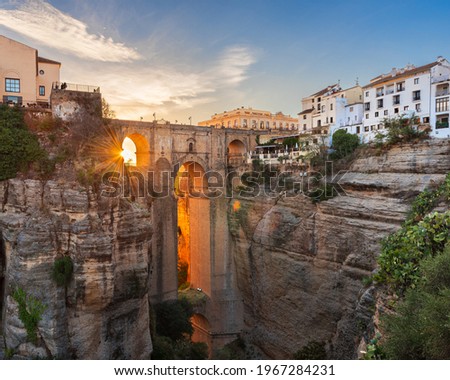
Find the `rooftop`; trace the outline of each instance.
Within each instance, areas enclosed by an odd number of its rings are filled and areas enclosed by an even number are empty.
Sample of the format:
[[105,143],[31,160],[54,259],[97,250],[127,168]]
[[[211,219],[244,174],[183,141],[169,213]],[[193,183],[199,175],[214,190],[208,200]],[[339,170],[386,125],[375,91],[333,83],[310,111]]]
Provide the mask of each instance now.
[[372,79],[368,85],[363,87],[366,88],[379,85],[392,80],[406,77],[413,76],[419,73],[429,71],[433,67],[440,64],[443,61],[439,57],[438,60],[434,62],[424,65],[417,67],[413,65],[409,64],[403,68],[398,69],[394,67],[390,72],[386,74],[382,74]]
[[53,60],[42,57],[38,57],[38,62],[44,63],[53,64],[61,65],[61,63]]

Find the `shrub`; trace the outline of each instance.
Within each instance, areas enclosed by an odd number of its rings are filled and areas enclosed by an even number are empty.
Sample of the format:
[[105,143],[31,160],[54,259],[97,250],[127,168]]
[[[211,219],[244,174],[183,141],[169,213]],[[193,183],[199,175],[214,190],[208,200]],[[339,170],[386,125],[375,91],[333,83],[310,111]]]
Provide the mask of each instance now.
[[423,261],[420,266],[420,271],[422,275],[422,280],[415,289],[409,289],[406,293],[405,298],[397,304],[395,314],[387,315],[382,318],[382,326],[384,333],[382,348],[390,359],[450,359],[450,326],[449,322],[450,308],[450,246],[448,246],[443,253]]
[[68,256],[64,256],[64,257],[56,259],[53,265],[52,272],[52,278],[58,286],[68,286],[71,280],[73,271],[73,264],[72,259]]
[[42,315],[46,308],[39,300],[32,296],[26,294],[25,290],[18,288],[13,292],[12,298],[18,303],[19,313],[19,318],[23,323],[27,333],[27,339],[31,342],[35,344],[37,341],[37,327],[39,322],[42,318]]
[[332,146],[335,151],[331,156],[332,159],[339,159],[344,157],[352,153],[358,147],[360,143],[359,138],[356,134],[350,134],[345,130],[341,129],[336,131],[333,135],[332,140]]
[[155,305],[156,327],[156,335],[168,337],[175,341],[186,336],[191,336],[193,332],[193,328],[190,322],[190,318],[193,316],[193,311],[192,307],[187,300],[183,298],[182,300],[166,301]]
[[423,220],[416,224],[405,225],[403,228],[387,237],[382,243],[382,250],[378,259],[379,271],[373,278],[379,283],[385,283],[389,285],[394,292],[401,295],[410,287],[415,287],[422,278],[419,268],[419,263],[425,258],[436,255],[442,251],[449,240],[450,230],[450,211],[443,213],[433,213],[426,216]]
[[30,132],[26,127],[20,109],[1,105],[0,110],[0,180],[3,180],[15,177],[19,170],[25,170],[33,162],[37,161],[46,157],[46,153],[42,149],[39,144],[37,137]]
[[415,125],[417,121],[417,119],[414,115],[409,118],[404,115],[392,118],[385,118],[382,123],[387,131],[386,140],[387,144],[395,144],[402,141],[406,142],[427,137],[427,132],[418,130]]

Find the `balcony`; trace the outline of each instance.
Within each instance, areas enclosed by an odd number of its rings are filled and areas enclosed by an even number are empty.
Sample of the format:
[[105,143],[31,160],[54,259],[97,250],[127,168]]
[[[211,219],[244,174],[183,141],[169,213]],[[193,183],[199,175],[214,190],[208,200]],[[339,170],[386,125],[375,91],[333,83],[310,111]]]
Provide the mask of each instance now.
[[379,97],[384,96],[384,92],[383,91],[379,91],[379,93],[377,90],[376,97]]
[[75,84],[63,82],[54,82],[52,85],[52,89],[55,90],[61,90],[74,91],[81,92],[96,93],[100,93],[100,87],[96,86],[89,85]]
[[435,96],[437,97],[450,95],[448,94],[450,93],[448,88],[444,89],[438,89],[436,90],[436,94]]

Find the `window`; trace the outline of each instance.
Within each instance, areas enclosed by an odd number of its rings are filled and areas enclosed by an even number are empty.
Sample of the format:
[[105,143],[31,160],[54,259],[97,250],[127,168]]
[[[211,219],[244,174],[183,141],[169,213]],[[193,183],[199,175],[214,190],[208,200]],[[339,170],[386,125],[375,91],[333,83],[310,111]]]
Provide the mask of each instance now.
[[421,112],[421,104],[419,103],[415,105],[415,108],[417,112]]
[[436,112],[443,112],[448,111],[448,103],[449,99],[447,96],[446,98],[436,99]]
[[365,132],[369,132],[369,126],[365,126],[364,129]]
[[376,90],[376,96],[379,97],[384,95],[384,88],[382,87],[378,88]]
[[373,131],[375,130],[375,125],[371,125],[370,130]]
[[3,103],[8,104],[13,104],[22,105],[22,97],[20,96],[3,96]]
[[384,116],[387,116],[388,114],[388,110],[385,110],[384,112]]
[[303,126],[303,130],[306,131],[307,127],[307,126],[305,123]]
[[429,123],[429,117],[423,117],[423,123]]
[[247,126],[247,119],[243,119],[243,127],[246,128]]
[[409,106],[404,106],[404,111],[408,111],[409,110]]
[[304,116],[303,114],[303,118],[305,121],[307,117],[306,113]]
[[370,102],[366,102],[364,105],[364,110],[366,111],[370,111]]
[[39,86],[39,96],[45,96],[45,86]]
[[414,82],[415,86],[417,84],[419,84],[419,78],[414,78]]
[[369,97],[369,91],[366,91],[365,93],[365,97]]
[[448,128],[449,126],[449,119],[448,115],[444,115],[446,116],[440,117],[436,120],[436,129]]
[[359,134],[360,132],[360,127],[358,127],[360,126],[356,127],[356,133]]
[[[350,107],[350,112],[353,112],[354,108],[355,107]],[[369,104],[370,104],[370,103],[369,102]]]
[[397,107],[398,108],[394,108],[394,114],[398,114],[399,112],[399,108]]
[[375,112],[375,117],[379,117],[379,112]]
[[365,114],[365,118],[368,119],[369,119],[369,114],[367,114],[369,113]]
[[333,104],[330,104],[330,110],[333,110]]
[[326,124],[328,124],[328,120],[329,121],[327,116],[326,119]]
[[321,119],[317,120],[317,127],[320,127],[321,125],[321,120],[319,120]]
[[19,93],[20,91],[20,79],[5,78],[5,90],[6,92],[10,92]]
[[321,100],[320,96],[319,98],[318,96],[317,102],[320,102]]
[[413,101],[417,101],[421,99],[420,92],[420,90],[416,90],[418,91],[413,91]]
[[400,104],[400,95],[394,95],[393,98],[393,105],[397,105]]
[[382,125],[380,124],[378,124],[377,127],[378,130],[382,129]]
[[377,108],[383,108],[383,99],[378,99],[377,102]]
[[325,106],[323,105],[321,109],[321,112],[325,112]]
[[191,143],[193,142],[189,143],[189,152],[193,152],[193,143]]
[[333,117],[330,117],[330,123],[333,123]]
[[397,83],[396,86],[397,92],[404,91],[405,89],[405,82],[399,82],[401,83]]
[[386,93],[387,95],[390,94],[394,93],[394,85],[389,85],[388,87],[387,85]]

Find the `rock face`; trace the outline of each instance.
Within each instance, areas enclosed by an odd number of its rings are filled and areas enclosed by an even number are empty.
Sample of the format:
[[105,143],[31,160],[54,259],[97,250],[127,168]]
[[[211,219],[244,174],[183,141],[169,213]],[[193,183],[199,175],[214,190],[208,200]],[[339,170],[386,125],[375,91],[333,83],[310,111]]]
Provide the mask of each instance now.
[[[94,359],[142,359],[149,358],[152,348],[150,335],[148,294],[149,258],[151,250],[152,227],[150,213],[145,209],[124,200],[104,198],[99,202],[89,193],[74,184],[63,184],[51,181],[44,183],[33,180],[11,180],[0,183],[0,235],[3,245],[2,253],[6,258],[5,286],[6,298],[3,316],[4,335],[7,347],[14,349],[17,354],[29,357],[44,357]],[[18,315],[18,306],[11,295],[18,286],[47,306],[38,327],[38,342],[35,346],[27,342],[24,326]],[[67,287],[59,287],[52,279],[51,272],[55,259],[64,255],[70,256],[74,266],[73,276]]]
[[450,170],[450,141],[427,141],[419,144],[397,147],[377,156],[358,159],[339,182],[346,194],[315,204],[303,195],[293,197],[241,199],[239,212],[231,213],[230,224],[239,286],[244,302],[244,320],[248,338],[270,358],[290,358],[294,352],[313,341],[322,341],[326,343],[329,359],[351,359],[357,357],[357,348],[371,322],[375,306],[372,291],[363,285],[362,280],[375,269],[381,239],[397,229],[406,216],[411,199],[425,188],[441,181]]

